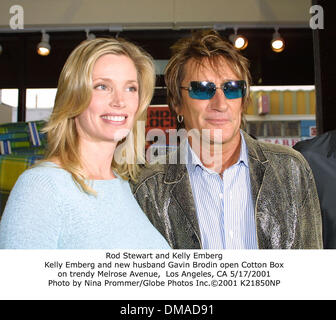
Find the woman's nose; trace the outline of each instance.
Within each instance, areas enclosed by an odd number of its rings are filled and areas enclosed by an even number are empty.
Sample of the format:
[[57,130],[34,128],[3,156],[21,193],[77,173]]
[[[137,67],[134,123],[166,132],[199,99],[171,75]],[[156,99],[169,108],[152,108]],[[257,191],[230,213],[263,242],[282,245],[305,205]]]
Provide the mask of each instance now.
[[111,99],[110,104],[112,107],[117,107],[122,108],[120,107],[125,107],[125,103],[124,96],[123,92],[120,90],[114,90],[111,95]]

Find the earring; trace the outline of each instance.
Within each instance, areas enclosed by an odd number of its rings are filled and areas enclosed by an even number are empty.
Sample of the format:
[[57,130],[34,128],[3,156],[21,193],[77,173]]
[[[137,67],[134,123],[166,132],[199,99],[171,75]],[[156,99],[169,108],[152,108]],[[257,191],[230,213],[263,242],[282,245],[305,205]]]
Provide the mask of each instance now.
[[181,115],[177,115],[177,119],[178,123],[182,123],[183,121],[183,116]]

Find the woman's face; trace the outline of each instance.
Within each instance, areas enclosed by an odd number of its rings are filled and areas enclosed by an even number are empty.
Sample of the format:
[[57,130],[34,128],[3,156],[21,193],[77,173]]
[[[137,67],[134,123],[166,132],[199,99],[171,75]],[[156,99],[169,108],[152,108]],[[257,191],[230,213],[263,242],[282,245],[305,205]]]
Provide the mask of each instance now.
[[92,77],[92,97],[88,108],[75,119],[77,129],[81,142],[85,141],[94,142],[113,142],[115,145],[127,135],[133,127],[135,115],[139,105],[139,86],[136,67],[131,59],[124,55],[107,54],[98,58],[93,68]]

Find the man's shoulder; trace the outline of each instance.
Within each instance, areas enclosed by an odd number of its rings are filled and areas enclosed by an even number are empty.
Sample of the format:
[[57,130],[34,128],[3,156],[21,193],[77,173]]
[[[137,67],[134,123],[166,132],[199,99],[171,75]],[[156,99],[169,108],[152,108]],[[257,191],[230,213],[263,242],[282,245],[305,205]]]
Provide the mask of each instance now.
[[138,180],[141,181],[148,179],[150,177],[160,174],[164,174],[166,169],[166,164],[156,163],[152,164],[148,164],[142,167],[142,169],[140,173],[139,178]]
[[269,142],[260,141],[256,142],[258,143],[261,149],[265,152],[269,154],[280,155],[288,156],[291,157],[295,157],[300,156],[300,153],[299,153],[291,147],[283,145],[271,143]]
[[322,156],[329,156],[333,155],[335,158],[336,152],[336,130],[332,130],[334,131],[329,131],[310,139],[299,141],[294,147],[295,150],[299,151],[305,155],[312,154],[316,154]]
[[[307,162],[301,153],[288,146],[280,145],[267,142],[254,140],[252,145],[253,150],[259,149],[259,152],[253,152],[252,157],[257,154],[261,152],[265,156],[265,160],[274,163],[276,163],[282,166],[288,164],[289,162],[293,163],[297,163],[298,166],[302,166],[308,168]],[[251,157],[251,153],[250,154]]]
[[181,154],[180,148],[179,148],[155,159],[154,162],[147,163],[141,167],[141,169],[136,181],[131,182],[132,186],[138,186],[147,182],[155,180],[155,181],[162,182],[167,180],[167,183],[179,181],[185,173],[185,164],[183,158]]
[[133,190],[134,191],[142,185],[148,181],[154,179],[161,179],[164,177],[166,169],[166,165],[164,164],[156,163],[154,164],[147,164],[142,166],[138,175],[136,181],[130,181],[130,184]]

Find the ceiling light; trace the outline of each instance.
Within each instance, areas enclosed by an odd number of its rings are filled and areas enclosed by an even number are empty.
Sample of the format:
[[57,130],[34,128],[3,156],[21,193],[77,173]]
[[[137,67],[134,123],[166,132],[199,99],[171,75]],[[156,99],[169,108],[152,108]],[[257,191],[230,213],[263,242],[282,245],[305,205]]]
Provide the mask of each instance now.
[[271,43],[272,50],[275,52],[282,52],[284,50],[285,46],[285,42],[283,38],[280,35],[277,29],[273,34],[272,40]]
[[237,35],[235,39],[234,46],[238,49],[242,50],[246,48],[248,44],[248,42],[247,38],[241,35]]
[[244,50],[247,46],[248,45],[248,41],[246,37],[242,35],[238,34],[237,35],[237,31],[235,28],[235,33],[230,35],[229,38],[229,39],[232,43],[236,49],[240,50]]
[[42,32],[42,36],[41,41],[37,46],[37,53],[42,56],[46,56],[49,55],[51,48],[50,44],[49,43],[49,35],[43,31]]

